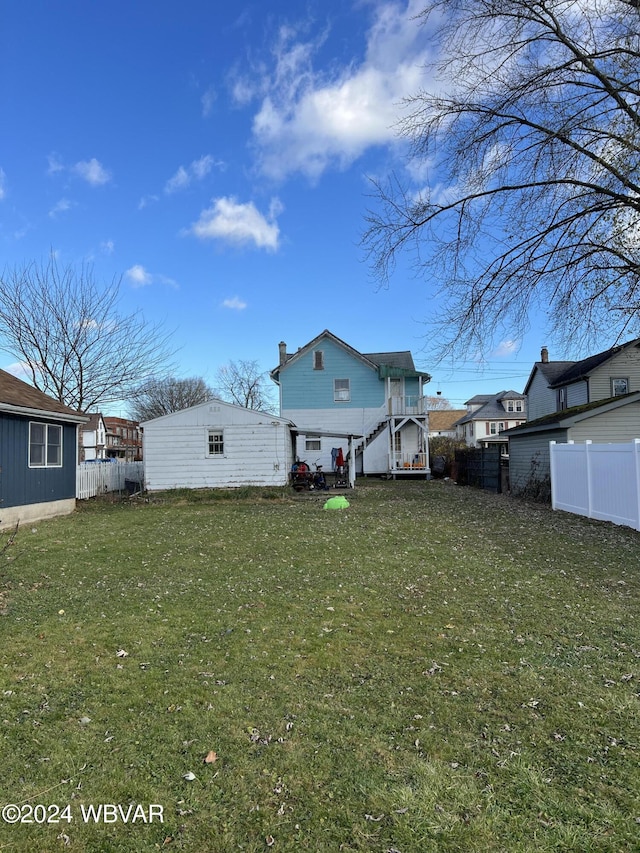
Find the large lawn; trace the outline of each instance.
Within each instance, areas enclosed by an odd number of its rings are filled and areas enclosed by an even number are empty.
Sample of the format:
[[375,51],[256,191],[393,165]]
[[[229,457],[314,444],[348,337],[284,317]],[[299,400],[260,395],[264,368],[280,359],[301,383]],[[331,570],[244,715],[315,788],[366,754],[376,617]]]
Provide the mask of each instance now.
[[[416,481],[359,483],[345,511],[322,511],[324,497],[261,492],[156,498],[148,503],[87,503],[72,517],[22,528],[0,557],[0,729],[2,740],[0,803],[16,803],[25,824],[0,823],[0,850],[19,851],[264,851],[374,851],[400,853],[516,851],[628,851],[640,849],[640,534],[445,483]],[[107,804],[94,823],[87,810]]]

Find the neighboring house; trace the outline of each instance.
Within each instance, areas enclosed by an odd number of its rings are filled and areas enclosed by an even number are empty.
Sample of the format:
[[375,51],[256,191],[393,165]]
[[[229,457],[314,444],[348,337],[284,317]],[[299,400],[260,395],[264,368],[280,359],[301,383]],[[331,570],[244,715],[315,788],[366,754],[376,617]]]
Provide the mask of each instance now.
[[113,458],[128,462],[141,460],[143,443],[139,422],[118,417],[104,417],[106,432],[106,458]]
[[466,402],[467,409],[466,414],[456,422],[457,436],[465,440],[468,445],[484,447],[499,445],[503,453],[508,452],[508,439],[502,434],[507,430],[526,422],[527,418],[527,403],[525,395],[512,390],[486,395],[477,395]]
[[541,350],[541,360],[535,363],[525,389],[530,414],[535,414],[525,425],[509,432],[509,462],[511,490],[515,493],[546,491],[550,476],[549,441],[564,442],[568,441],[623,442],[640,438],[640,338],[576,362],[550,362],[546,347]]
[[294,423],[298,432],[296,456],[310,464],[321,464],[327,472],[332,470],[339,449],[347,457],[344,436],[358,436],[352,452],[357,473],[386,475],[417,474],[429,475],[428,438],[428,417],[424,387],[430,380],[429,374],[416,370],[410,351],[366,353],[359,352],[326,329],[325,331],[293,353],[287,353],[285,343],[279,344],[279,363],[270,376],[280,389],[280,416]]
[[241,407],[215,399],[204,403],[145,422],[141,425],[143,432],[145,483],[147,490],[153,491],[177,488],[205,488],[249,486],[279,486],[287,484],[290,469],[293,463],[293,442],[290,422],[269,414]]
[[79,456],[79,462],[102,460],[106,458],[106,429],[104,420],[102,414],[98,413],[93,413],[88,415],[89,419],[87,423],[81,426],[79,432],[80,437]]
[[640,339],[636,339],[609,349],[580,361],[549,362],[546,346],[541,349],[541,361],[535,363],[525,389],[528,401],[530,421],[547,414],[640,390]]
[[431,438],[439,437],[456,438],[458,434],[456,425],[457,421],[466,415],[466,410],[451,410],[429,410],[429,424],[428,437]]
[[75,509],[76,475],[78,456],[78,426],[87,422],[88,417],[71,409],[5,371],[0,370],[0,527],[5,528],[71,512]]

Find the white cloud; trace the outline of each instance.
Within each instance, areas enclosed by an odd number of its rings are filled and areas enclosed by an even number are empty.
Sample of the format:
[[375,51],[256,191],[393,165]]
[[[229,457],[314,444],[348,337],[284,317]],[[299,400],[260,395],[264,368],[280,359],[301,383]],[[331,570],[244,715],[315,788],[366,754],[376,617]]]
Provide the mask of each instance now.
[[150,273],[143,265],[135,264],[124,273],[126,277],[134,288],[138,288],[148,286],[157,283],[163,284],[174,288],[178,288],[177,282],[172,278],[159,274]]
[[233,296],[235,297],[225,299],[222,303],[222,306],[229,309],[241,311],[247,307],[247,303],[238,296]]
[[60,214],[66,212],[76,205],[75,203],[65,198],[62,198],[49,210],[48,215],[50,218],[55,219]]
[[367,35],[366,51],[362,60],[336,72],[330,77],[322,75],[313,68],[313,58],[321,43],[296,42],[296,32],[282,28],[272,71],[258,82],[238,81],[234,90],[236,97],[246,99],[250,91],[262,88],[264,95],[253,125],[254,140],[263,172],[272,178],[281,179],[294,172],[300,172],[316,180],[328,166],[348,167],[371,146],[391,143],[397,139],[395,127],[400,116],[402,99],[424,86],[423,67],[428,57],[428,39],[426,31],[413,18],[422,8],[422,0],[410,0],[404,3],[387,3],[376,8],[374,21]]
[[159,197],[156,195],[149,195],[141,198],[138,204],[138,210],[142,210],[150,204],[159,201]]
[[188,186],[190,182],[190,177],[186,170],[183,166],[180,166],[176,173],[169,179],[165,185],[165,192],[170,194]]
[[99,186],[108,183],[111,179],[111,175],[95,157],[87,161],[80,161],[72,167],[72,171],[92,186]]
[[495,357],[503,357],[511,355],[516,352],[517,352],[520,346],[520,342],[516,340],[503,340],[492,354]]
[[100,244],[100,248],[103,253],[109,255],[113,254],[115,245],[113,240],[109,239],[101,242]]
[[24,381],[31,382],[32,378],[32,374],[30,366],[27,361],[17,361],[5,366],[3,369],[12,375]]
[[64,170],[64,166],[57,154],[53,153],[47,156],[48,166],[47,173],[51,175]]
[[4,199],[6,195],[6,174],[2,168],[0,168],[0,200]]
[[210,86],[201,98],[202,108],[202,114],[205,118],[212,114],[214,104],[217,98],[217,94],[213,86]]
[[190,165],[186,167],[181,165],[176,172],[167,182],[164,189],[165,193],[170,194],[186,188],[194,181],[201,181],[210,173],[214,166],[222,168],[223,164],[219,161],[215,161],[211,155],[204,155],[200,159],[192,161]]
[[218,240],[237,245],[254,244],[256,247],[274,251],[279,247],[280,232],[276,220],[283,208],[279,200],[275,198],[271,203],[269,212],[266,216],[258,211],[253,202],[239,203],[232,197],[222,197],[213,200],[212,206],[202,212],[198,221],[191,226],[190,233],[203,240]]

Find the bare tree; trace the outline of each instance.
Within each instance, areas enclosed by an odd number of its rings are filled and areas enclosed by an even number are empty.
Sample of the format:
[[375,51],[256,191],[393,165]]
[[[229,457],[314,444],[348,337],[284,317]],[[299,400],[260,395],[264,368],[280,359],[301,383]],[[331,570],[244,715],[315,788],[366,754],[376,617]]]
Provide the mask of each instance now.
[[440,355],[472,350],[483,352],[497,336],[507,333],[511,339],[526,332],[532,310],[543,309],[549,319],[549,333],[560,340],[591,346],[595,335],[614,340],[640,327],[640,21],[639,0],[429,0],[418,20],[435,31],[432,42],[440,58],[429,70],[435,75],[431,88],[409,96],[399,132],[408,142],[412,175],[421,174],[428,187],[409,186],[397,177],[375,184],[376,209],[370,213],[363,241],[376,274],[387,281],[401,252],[408,250],[417,272],[439,282],[440,311],[436,316]]
[[143,422],[205,402],[215,397],[215,393],[201,377],[195,377],[180,379],[169,377],[163,378],[152,378],[140,386],[135,393],[135,399],[131,406],[131,414],[134,419]]
[[426,395],[427,410],[432,411],[438,411],[451,410],[453,407],[449,400],[440,396],[436,396]]
[[75,410],[83,411],[94,410],[107,403],[126,399],[145,376],[155,373],[166,364],[171,355],[168,344],[169,336],[160,326],[148,324],[140,313],[123,314],[118,311],[119,280],[102,287],[97,283],[90,267],[59,267],[53,256],[47,263],[30,263],[3,273],[0,278],[0,348],[21,362],[34,386]]
[[241,360],[237,362],[232,361],[220,368],[217,373],[217,394],[223,399],[246,408],[272,413],[278,411],[273,391],[267,383],[267,373],[259,369],[258,361]]

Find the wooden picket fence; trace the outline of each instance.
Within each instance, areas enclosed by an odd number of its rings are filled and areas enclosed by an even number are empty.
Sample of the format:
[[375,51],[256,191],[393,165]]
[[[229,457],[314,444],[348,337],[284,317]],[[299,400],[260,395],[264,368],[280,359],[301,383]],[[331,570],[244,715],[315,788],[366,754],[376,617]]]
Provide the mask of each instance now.
[[86,462],[78,464],[76,482],[76,499],[87,499],[102,494],[114,492],[138,491],[144,489],[144,469],[143,462]]

